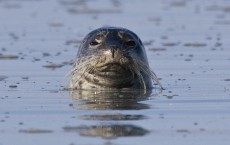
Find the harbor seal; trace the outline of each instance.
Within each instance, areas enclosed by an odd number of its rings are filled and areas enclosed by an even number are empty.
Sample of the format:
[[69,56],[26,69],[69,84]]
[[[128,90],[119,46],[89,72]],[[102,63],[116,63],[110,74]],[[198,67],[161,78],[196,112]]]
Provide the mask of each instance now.
[[70,81],[69,88],[73,90],[78,89],[86,89],[93,90],[91,89],[104,90],[117,90],[135,89],[148,90],[153,88],[153,82],[161,88],[159,89],[164,89],[163,88],[157,77],[154,72],[150,69],[144,46],[143,45],[139,37],[133,32],[129,30],[124,28],[114,27],[102,27],[91,32],[84,38],[80,46],[78,51],[76,60],[70,74]]

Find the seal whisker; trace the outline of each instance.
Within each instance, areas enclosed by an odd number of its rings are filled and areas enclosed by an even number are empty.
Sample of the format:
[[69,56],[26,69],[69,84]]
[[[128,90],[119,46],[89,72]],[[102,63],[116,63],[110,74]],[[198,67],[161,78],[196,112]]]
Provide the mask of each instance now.
[[162,89],[163,89],[163,87],[160,82],[158,78],[154,72],[147,66],[146,65],[146,64],[141,61],[136,61],[136,63],[140,64],[138,65],[141,70],[142,71],[148,75],[152,77],[151,78],[153,81],[154,82]]
[[86,72],[90,72],[90,71],[94,70],[94,67],[89,63],[96,62],[96,59],[98,58],[90,58],[85,57],[85,59],[84,57],[85,61],[79,60],[76,62],[74,66],[76,66],[71,70],[70,74],[73,76],[75,76],[74,80],[73,78],[71,84],[69,85],[77,86],[77,83],[79,83],[85,74]]
[[[86,65],[90,65],[90,63],[94,62],[95,64],[98,59],[98,57],[92,58],[86,57],[85,56],[84,61],[80,60],[77,62],[76,62],[74,66],[75,66],[72,71],[78,71],[76,70],[87,69],[85,67]],[[83,62],[80,62],[81,61]]]
[[142,84],[144,90],[146,90],[146,85],[143,77],[137,64],[135,60],[132,61],[133,63],[130,67],[131,70],[134,71],[134,72],[137,76],[140,83],[141,84]]
[[[75,75],[75,79],[71,81],[74,81],[74,84],[77,84],[85,73],[88,69],[88,65],[85,65],[85,68],[81,68],[75,69],[72,73],[73,75],[76,71],[76,73],[82,70],[82,73],[77,75]],[[84,70],[83,71],[83,69],[84,69]]]

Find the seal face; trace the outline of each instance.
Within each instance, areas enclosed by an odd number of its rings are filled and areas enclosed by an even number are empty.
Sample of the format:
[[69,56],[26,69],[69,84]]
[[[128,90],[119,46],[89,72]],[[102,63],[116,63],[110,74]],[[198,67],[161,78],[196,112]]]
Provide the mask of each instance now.
[[85,37],[78,51],[76,60],[73,68],[71,72],[71,80],[69,85],[70,89],[111,89],[144,89],[144,90],[152,88],[152,80],[157,84],[162,88],[162,87],[155,74],[149,67],[145,49],[141,41],[137,35],[131,31],[127,29],[114,27],[102,27],[91,32]]

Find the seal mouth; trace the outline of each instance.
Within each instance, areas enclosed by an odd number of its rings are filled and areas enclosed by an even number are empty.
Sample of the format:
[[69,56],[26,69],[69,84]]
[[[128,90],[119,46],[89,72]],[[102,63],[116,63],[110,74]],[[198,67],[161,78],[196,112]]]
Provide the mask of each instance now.
[[127,68],[123,66],[118,63],[108,63],[106,64],[102,65],[104,66],[97,67],[95,74],[99,75],[100,76],[111,76],[109,77],[116,76],[122,76],[120,75],[124,76],[126,74],[130,74],[130,72]]
[[[92,72],[88,72],[94,77],[90,79],[90,80],[94,82],[95,84],[100,85],[111,87],[117,87],[117,88],[126,86],[131,84],[132,81],[134,77],[132,72],[127,68],[118,63],[107,63],[100,66],[101,67],[96,67],[94,71]],[[89,76],[87,77],[89,81]]]

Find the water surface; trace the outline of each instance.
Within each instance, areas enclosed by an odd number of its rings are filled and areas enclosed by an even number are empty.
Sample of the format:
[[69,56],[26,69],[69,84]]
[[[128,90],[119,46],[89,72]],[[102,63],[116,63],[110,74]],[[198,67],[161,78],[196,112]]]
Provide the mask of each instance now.
[[[170,145],[174,144],[181,145],[207,144],[212,145],[228,145],[230,141],[230,48],[230,28],[230,2],[223,0],[211,0],[207,1],[191,0],[170,0],[156,1],[146,0],[142,1],[134,0],[98,0],[94,1],[68,0],[17,0],[0,0],[0,145],[12,145],[19,144],[28,145],[32,144],[81,145],[130,145],[139,144],[150,145],[154,144],[165,145]],[[165,90],[160,93],[155,89],[151,93],[135,92],[128,93],[116,92],[71,92],[63,90],[68,83],[67,75],[75,58],[78,47],[83,37],[90,31],[99,27],[107,25],[125,27],[137,33],[145,45],[150,65],[161,80]]]

